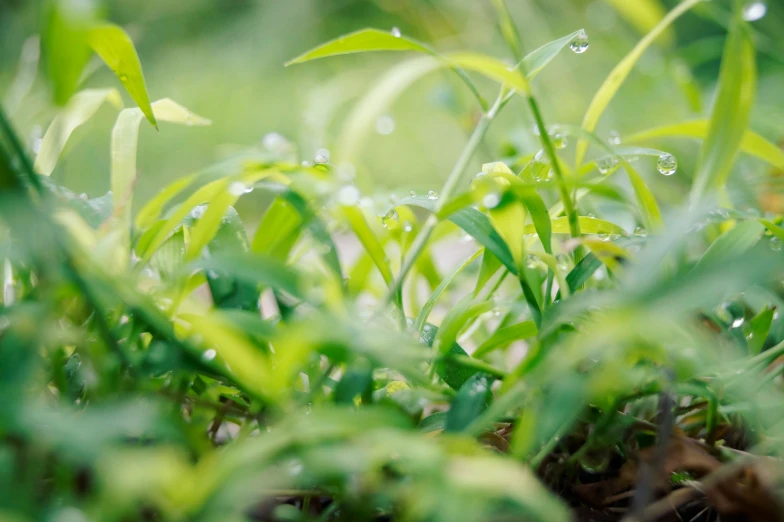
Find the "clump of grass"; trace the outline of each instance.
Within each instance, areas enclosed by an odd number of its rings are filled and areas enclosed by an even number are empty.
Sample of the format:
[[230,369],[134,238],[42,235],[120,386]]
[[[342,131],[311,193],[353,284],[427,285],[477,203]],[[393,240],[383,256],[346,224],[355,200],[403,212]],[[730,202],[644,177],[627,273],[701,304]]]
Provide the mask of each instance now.
[[[169,99],[150,102],[137,55],[125,32],[89,13],[68,17],[52,2],[47,37],[53,93],[64,107],[50,127],[33,165],[4,114],[0,144],[0,213],[4,267],[0,330],[2,503],[8,517],[66,520],[593,520],[722,519],[779,520],[783,412],[780,376],[784,329],[778,310],[784,296],[781,214],[736,209],[726,184],[738,154],[749,154],[781,169],[783,152],[747,128],[756,83],[753,40],[740,3],[731,17],[715,102],[706,120],[678,123],[606,142],[594,133],[599,119],[647,47],[699,0],[686,0],[667,13],[613,71],[594,97],[581,126],[549,124],[537,101],[535,76],[565,49],[581,53],[590,45],[582,29],[525,54],[504,1],[493,2],[516,65],[475,53],[443,54],[396,31],[361,30],[310,50],[291,64],[353,52],[396,51],[420,54],[403,62],[389,81],[360,100],[337,150],[302,159],[280,134],[266,137],[263,146],[175,181],[131,215],[137,136],[142,120],[202,126],[210,122]],[[357,187],[340,154],[356,149],[372,116],[418,78],[439,68],[452,69],[475,97],[481,116],[440,190],[373,196]],[[121,106],[116,89],[75,91],[91,48],[111,67],[139,107],[121,110],[112,134],[111,194],[86,201],[48,178],[71,132],[107,101]],[[637,146],[653,137],[686,135],[703,140],[688,204],[663,209],[638,168],[647,161],[665,176],[679,168],[671,153]],[[531,112],[542,148],[487,164],[469,183],[466,170],[497,114],[512,107]],[[264,191],[274,198],[258,224],[244,223],[233,206],[250,191]],[[608,197],[623,203],[627,226],[583,212],[590,197]],[[496,97],[487,100],[473,80],[479,74],[499,83]],[[625,175],[627,192],[611,189],[607,182]],[[345,253],[352,244],[361,248],[353,260]]]

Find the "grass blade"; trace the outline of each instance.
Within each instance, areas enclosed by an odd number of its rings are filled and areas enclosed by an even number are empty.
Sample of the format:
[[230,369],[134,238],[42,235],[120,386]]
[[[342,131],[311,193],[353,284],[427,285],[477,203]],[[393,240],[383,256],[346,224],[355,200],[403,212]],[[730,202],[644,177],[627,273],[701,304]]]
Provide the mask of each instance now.
[[[644,52],[675,20],[702,0],[684,0],[665,16],[658,25],[646,35],[624,59],[615,67],[594,97],[586,113],[581,127],[590,132],[594,131],[604,111]],[[576,159],[575,163],[577,167],[581,166],[586,154],[588,143],[581,138],[577,144]]]
[[88,34],[88,41],[90,46],[101,58],[119,79],[127,91],[138,105],[142,112],[154,127],[158,128],[156,117],[151,104],[140,61],[132,41],[126,32],[121,27],[111,24],[100,24],[91,28]]
[[697,202],[707,194],[722,187],[727,181],[747,128],[756,88],[756,73],[755,52],[748,27],[737,12],[736,18],[730,30],[725,46],[720,73],[718,92],[712,113],[707,137],[700,154],[695,174],[691,195],[691,202]]
[[[658,127],[639,132],[623,139],[625,143],[636,143],[668,137],[688,137],[706,140],[710,129],[710,120],[694,120],[675,124]],[[766,162],[778,169],[784,170],[784,150],[753,131],[747,129],[742,136],[740,147],[741,151]]]
[[78,93],[71,98],[65,108],[54,119],[44,135],[40,150],[36,158],[34,168],[38,173],[48,176],[53,171],[64,148],[73,131],[91,118],[105,102],[109,102],[120,111],[124,107],[119,92],[115,89],[87,89]]

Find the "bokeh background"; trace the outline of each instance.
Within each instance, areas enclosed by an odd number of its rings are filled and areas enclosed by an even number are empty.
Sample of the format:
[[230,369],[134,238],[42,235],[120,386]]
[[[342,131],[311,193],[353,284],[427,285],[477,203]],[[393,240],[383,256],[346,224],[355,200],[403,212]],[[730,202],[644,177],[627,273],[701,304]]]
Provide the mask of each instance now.
[[[301,161],[312,159],[319,148],[333,148],[347,113],[391,66],[408,58],[397,52],[339,57],[286,68],[284,62],[321,42],[364,27],[399,30],[444,51],[468,49],[510,59],[489,0],[112,0],[104,3],[108,20],[122,25],[131,33],[140,55],[152,100],[168,96],[214,122],[209,128],[163,125],[159,134],[145,124],[140,135],[136,208],[168,182],[246,148],[258,145],[267,132],[279,132],[295,144]],[[579,124],[589,101],[614,65],[632,48],[646,30],[646,21],[640,18],[639,4],[666,11],[677,2],[670,0],[508,0],[526,51],[584,27],[592,44],[586,54],[563,53],[534,82],[548,123]],[[357,166],[377,190],[424,191],[440,187],[467,137],[478,108],[464,86],[448,71],[439,71],[418,82],[395,103],[365,142]],[[614,129],[622,135],[664,124],[708,115],[725,32],[722,26],[730,2],[715,0],[682,17],[669,34],[649,50],[613,102],[598,131],[604,138]],[[43,1],[1,0],[0,9],[0,98],[33,149],[55,113],[41,75],[35,75],[36,43]],[[759,93],[751,127],[776,143],[784,136],[784,42],[779,35],[784,25],[784,1],[768,0],[766,16],[753,23],[759,45]],[[87,124],[75,132],[53,177],[70,188],[96,198],[108,191],[110,134],[117,112],[108,104]],[[526,107],[518,99],[508,108],[492,129],[474,163],[496,160],[514,150],[523,153],[538,149]],[[699,147],[683,140],[653,144],[678,156],[680,171],[670,179],[656,175],[653,164],[640,167],[665,207],[683,199]],[[84,87],[120,86],[109,70],[96,64]],[[754,176],[763,174],[761,165],[748,159],[740,164],[751,198],[755,189]],[[265,203],[251,195],[240,202],[240,213],[253,214]],[[497,86],[476,79],[487,96],[493,96]]]

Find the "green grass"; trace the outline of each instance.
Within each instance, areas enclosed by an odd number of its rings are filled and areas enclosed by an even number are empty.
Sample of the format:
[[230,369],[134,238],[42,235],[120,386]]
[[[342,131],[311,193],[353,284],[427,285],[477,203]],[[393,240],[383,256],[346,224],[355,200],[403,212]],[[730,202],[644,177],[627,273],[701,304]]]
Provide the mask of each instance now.
[[[749,127],[757,84],[755,38],[741,2],[717,10],[727,30],[715,103],[693,121],[640,122],[647,131],[605,140],[595,132],[602,116],[649,46],[657,42],[674,61],[678,50],[673,24],[690,10],[706,8],[699,0],[682,1],[668,13],[654,0],[630,2],[618,11],[649,34],[616,66],[593,97],[580,126],[550,120],[539,99],[549,86],[535,78],[544,68],[585,45],[580,29],[526,53],[510,9],[503,0],[488,2],[515,63],[476,52],[444,52],[394,31],[364,30],[330,41],[290,61],[292,66],[341,54],[386,51],[399,53],[400,62],[348,112],[336,149],[303,159],[283,136],[269,134],[260,146],[178,179],[133,211],[139,126],[174,123],[190,127],[212,123],[170,99],[150,100],[138,55],[125,31],[91,12],[69,17],[65,2],[51,2],[42,40],[53,100],[63,106],[45,134],[37,158],[31,159],[5,111],[0,116],[0,258],[3,262],[0,342],[0,515],[9,520],[376,520],[447,521],[523,520],[717,520],[732,516],[771,521],[780,515],[784,411],[780,358],[784,353],[784,265],[781,184],[782,150]],[[381,193],[351,168],[374,121],[414,83],[441,68],[455,75],[474,101],[473,129],[438,189]],[[88,121],[107,100],[120,111],[111,133],[110,194],[85,200],[51,178],[74,129]],[[533,120],[532,150],[509,150],[474,175],[470,169],[496,121],[514,110]],[[92,51],[109,66],[138,107],[123,108],[116,88],[81,90],[79,80]],[[693,175],[666,151],[648,147],[663,137],[699,139]],[[687,186],[665,205],[646,172],[657,170],[671,181],[675,162]],[[271,201],[260,220],[240,215],[234,207],[252,191]],[[747,156],[765,181],[737,192]]]

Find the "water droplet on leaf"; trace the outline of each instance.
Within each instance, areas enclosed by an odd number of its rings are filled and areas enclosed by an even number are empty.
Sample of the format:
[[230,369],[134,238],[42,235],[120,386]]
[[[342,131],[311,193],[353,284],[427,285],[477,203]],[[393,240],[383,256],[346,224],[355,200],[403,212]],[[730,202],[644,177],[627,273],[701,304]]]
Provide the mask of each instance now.
[[409,193],[409,197],[413,198],[416,197],[416,192],[412,190]]
[[618,132],[614,130],[610,132],[608,141],[610,145],[617,146],[621,144],[621,138]]
[[388,135],[395,131],[395,121],[391,116],[387,115],[383,115],[377,119],[375,124],[376,132],[381,135]]
[[439,196],[438,195],[435,191],[431,190],[427,192],[427,198],[430,200],[437,200]]
[[330,152],[326,149],[319,149],[316,154],[314,159],[314,163],[318,165],[322,165],[328,163],[330,158]]
[[587,33],[584,31],[580,31],[575,37],[570,44],[570,48],[573,52],[577,54],[581,54],[588,50],[589,46],[589,39]]
[[742,10],[742,15],[744,20],[750,22],[759,20],[765,16],[767,12],[767,4],[763,1],[748,1],[744,6]]
[[769,241],[769,245],[770,249],[776,252],[778,252],[782,250],[782,240],[778,237],[771,237]]
[[391,33],[394,37],[399,38],[402,36],[401,30],[397,27],[396,26],[391,28]]
[[254,188],[246,186],[243,182],[237,181],[236,182],[232,182],[229,186],[228,190],[231,195],[236,196],[240,196],[244,194],[252,192]]
[[635,228],[634,234],[638,236],[645,237],[647,237],[647,231],[644,227],[640,226],[639,226]]
[[202,360],[206,362],[212,361],[216,358],[217,354],[216,350],[212,349],[209,349],[202,353]]
[[337,200],[339,204],[349,206],[357,204],[359,200],[361,195],[359,189],[352,185],[348,185],[343,187],[338,191],[337,196]]
[[382,223],[385,229],[389,229],[394,228],[398,225],[399,221],[399,214],[395,209],[391,209],[382,219]]
[[678,164],[676,158],[672,154],[666,153],[662,153],[659,157],[657,161],[657,169],[662,175],[669,176],[676,173]]

